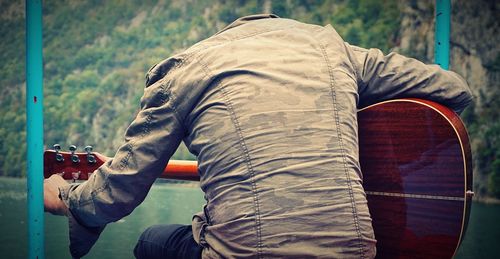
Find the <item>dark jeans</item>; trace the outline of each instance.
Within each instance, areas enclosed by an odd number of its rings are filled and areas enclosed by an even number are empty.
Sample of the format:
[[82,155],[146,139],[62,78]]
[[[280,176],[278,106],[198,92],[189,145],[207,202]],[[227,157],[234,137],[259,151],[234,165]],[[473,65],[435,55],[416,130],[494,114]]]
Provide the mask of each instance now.
[[174,258],[201,258],[202,247],[197,244],[193,238],[191,225],[156,225],[150,227],[143,232],[138,241],[134,250],[135,257],[139,259]]

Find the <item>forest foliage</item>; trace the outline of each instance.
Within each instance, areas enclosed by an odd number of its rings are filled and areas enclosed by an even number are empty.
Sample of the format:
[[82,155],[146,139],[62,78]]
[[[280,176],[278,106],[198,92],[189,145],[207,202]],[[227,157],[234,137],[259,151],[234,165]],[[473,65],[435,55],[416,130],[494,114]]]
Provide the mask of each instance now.
[[[283,17],[321,25],[332,24],[345,40],[356,45],[379,48],[387,53],[394,47],[397,41],[400,16],[398,1],[356,0],[333,0],[329,1],[299,0],[274,1],[264,0],[235,1],[167,0],[160,1],[146,0],[85,0],[53,0],[44,2],[43,11],[44,79],[44,142],[48,149],[56,142],[65,147],[74,144],[80,146],[93,145],[96,150],[110,156],[121,145],[126,128],[136,115],[143,90],[145,74],[151,66],[201,40],[210,36],[239,17],[256,13],[271,12]],[[24,176],[26,164],[25,123],[25,40],[24,1],[0,1],[0,50],[0,92],[0,176]],[[497,142],[485,147],[485,167],[489,172],[498,172],[499,143]],[[500,196],[500,175],[491,174],[492,192]],[[185,147],[180,147],[173,157],[177,159],[194,159]],[[481,118],[469,116],[472,136],[478,132]],[[497,123],[492,130],[497,133],[499,128]]]

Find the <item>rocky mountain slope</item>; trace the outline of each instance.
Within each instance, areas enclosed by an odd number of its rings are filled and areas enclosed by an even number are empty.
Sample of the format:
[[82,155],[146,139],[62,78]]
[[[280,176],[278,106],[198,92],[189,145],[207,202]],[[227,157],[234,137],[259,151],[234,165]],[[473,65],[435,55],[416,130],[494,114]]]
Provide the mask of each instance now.
[[[268,12],[310,23],[333,25],[346,41],[366,47],[377,47],[385,52],[396,51],[419,59],[427,63],[433,63],[434,33],[434,1],[428,0],[385,1],[369,0],[330,0],[321,1],[299,0],[273,1],[268,0],[232,1],[161,0],[127,1],[114,0],[100,1],[55,0],[44,2],[44,117],[45,143],[49,148],[54,142],[65,146],[76,144],[80,146],[91,144],[106,154],[112,155],[122,140],[125,129],[136,113],[144,82],[144,75],[151,65],[211,35],[238,17],[249,14]],[[500,131],[499,108],[500,87],[499,20],[499,2],[491,0],[453,0],[450,69],[459,73],[468,81],[475,95],[474,104],[466,110],[462,116],[468,127],[474,152],[476,197],[500,197]],[[0,0],[0,59],[0,148],[0,175],[21,176],[25,175],[25,157],[24,58],[24,1]],[[174,157],[181,159],[194,158],[182,147]]]

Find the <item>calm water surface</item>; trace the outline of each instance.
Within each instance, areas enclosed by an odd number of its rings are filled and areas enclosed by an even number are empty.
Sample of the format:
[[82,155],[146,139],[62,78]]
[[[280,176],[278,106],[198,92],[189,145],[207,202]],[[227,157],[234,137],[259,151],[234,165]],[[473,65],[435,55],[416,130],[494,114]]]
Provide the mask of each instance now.
[[[177,185],[159,183],[154,185],[144,203],[139,206],[132,214],[117,222],[108,225],[98,241],[91,251],[85,258],[133,258],[132,250],[135,245],[137,239],[144,229],[153,224],[166,224],[171,223],[190,224],[192,214],[200,211],[204,202],[202,193],[198,188],[184,187]],[[27,258],[26,192],[25,179],[0,178],[0,258]],[[497,249],[500,244],[500,205],[489,205],[478,203],[473,203],[469,225],[465,238],[455,258],[499,258]],[[45,226],[46,258],[71,258],[68,249],[68,230],[66,218],[45,214]]]

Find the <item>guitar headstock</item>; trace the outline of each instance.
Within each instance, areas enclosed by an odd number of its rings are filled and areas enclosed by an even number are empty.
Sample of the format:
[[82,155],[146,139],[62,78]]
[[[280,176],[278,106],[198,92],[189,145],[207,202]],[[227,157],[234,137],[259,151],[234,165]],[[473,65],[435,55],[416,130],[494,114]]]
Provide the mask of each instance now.
[[78,148],[72,144],[69,148],[70,152],[60,152],[61,148],[59,144],[55,144],[52,150],[46,150],[44,153],[44,177],[47,178],[54,174],[58,174],[67,180],[87,180],[92,172],[93,172],[102,165],[105,161],[102,160],[92,152],[92,146],[85,146],[85,152],[76,152]]

